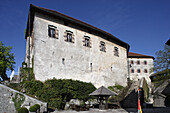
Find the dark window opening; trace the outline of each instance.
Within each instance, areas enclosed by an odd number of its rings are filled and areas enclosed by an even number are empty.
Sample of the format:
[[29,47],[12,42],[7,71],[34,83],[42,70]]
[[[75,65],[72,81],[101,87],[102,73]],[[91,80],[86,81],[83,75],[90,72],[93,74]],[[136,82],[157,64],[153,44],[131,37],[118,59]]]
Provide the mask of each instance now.
[[55,28],[53,28],[49,26],[48,31],[49,37],[55,38]]
[[138,66],[140,63],[140,61],[137,61]]
[[106,49],[105,47],[105,43],[101,41],[100,44],[100,51],[106,52],[105,48]]
[[67,33],[67,40],[68,42],[72,42],[72,34],[71,33]]
[[119,56],[118,48],[116,47],[114,47],[114,54],[115,56]]
[[85,38],[85,45],[86,47],[90,47],[90,43],[89,45],[90,41],[89,43],[89,38]]
[[91,73],[92,71],[92,63],[90,63]]
[[131,73],[134,73],[134,69],[131,69]]
[[144,61],[144,65],[147,65],[147,61]]
[[134,64],[134,62],[135,61],[131,60],[131,64]]
[[147,68],[146,70],[145,68],[144,73],[148,73]]
[[65,59],[63,57],[62,60],[62,64],[65,64],[65,61],[64,63]]
[[140,73],[140,69],[139,70],[138,68],[137,73]]

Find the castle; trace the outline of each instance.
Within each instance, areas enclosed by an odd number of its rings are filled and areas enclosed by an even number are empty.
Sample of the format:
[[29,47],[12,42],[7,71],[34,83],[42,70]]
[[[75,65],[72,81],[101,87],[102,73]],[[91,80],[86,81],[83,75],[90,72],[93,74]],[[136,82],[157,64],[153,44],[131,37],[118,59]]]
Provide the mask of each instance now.
[[[133,77],[130,77],[130,73],[128,56],[130,45],[122,41],[111,34],[91,25],[76,19],[53,10],[47,9],[33,5],[30,5],[29,15],[28,17],[26,34],[25,38],[27,42],[26,47],[26,54],[25,61],[28,67],[33,67],[34,74],[36,80],[45,81],[45,80],[54,78],[59,79],[71,79],[78,80],[86,82],[92,82],[96,87],[105,86],[112,86],[116,84],[119,84],[123,86],[127,86],[127,78],[133,79]],[[150,63],[154,64],[153,63],[153,58]]]

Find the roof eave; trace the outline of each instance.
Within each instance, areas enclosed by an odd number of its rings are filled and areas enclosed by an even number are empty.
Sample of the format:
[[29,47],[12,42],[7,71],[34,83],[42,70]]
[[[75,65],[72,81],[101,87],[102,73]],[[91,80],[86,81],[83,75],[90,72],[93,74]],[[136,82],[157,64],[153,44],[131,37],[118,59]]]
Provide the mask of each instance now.
[[88,29],[95,31],[109,37],[110,38],[112,38],[116,41],[124,45],[125,49],[126,47],[128,52],[129,51],[130,45],[122,41],[116,37],[109,33],[98,28],[84,22],[74,18],[58,12],[56,10],[54,14],[53,10],[51,10],[43,8],[30,4],[29,15],[31,16],[28,16],[27,27],[26,35],[25,38],[28,38],[26,37],[30,34],[28,34],[29,24],[29,18],[30,20],[30,24],[31,24],[30,28],[32,28],[33,21],[33,17],[35,12],[41,12],[46,13],[53,16],[58,17],[70,22],[80,25],[87,28]]

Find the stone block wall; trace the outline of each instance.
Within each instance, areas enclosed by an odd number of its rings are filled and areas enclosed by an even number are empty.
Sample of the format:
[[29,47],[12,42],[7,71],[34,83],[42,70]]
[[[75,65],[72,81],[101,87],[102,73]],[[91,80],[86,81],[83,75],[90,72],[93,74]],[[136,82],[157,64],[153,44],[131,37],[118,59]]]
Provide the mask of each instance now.
[[[23,106],[27,108],[28,110],[29,108],[29,107],[35,104],[39,104],[40,106],[40,112],[42,113],[47,111],[47,104],[46,102],[42,102],[38,100],[24,94],[8,87],[4,85],[0,84],[0,112],[3,113],[15,113],[16,111],[15,105],[14,105],[16,101],[17,102],[19,103],[17,103],[18,105],[21,101],[21,107]],[[15,101],[14,103],[14,98],[15,99],[18,99],[16,100]]]

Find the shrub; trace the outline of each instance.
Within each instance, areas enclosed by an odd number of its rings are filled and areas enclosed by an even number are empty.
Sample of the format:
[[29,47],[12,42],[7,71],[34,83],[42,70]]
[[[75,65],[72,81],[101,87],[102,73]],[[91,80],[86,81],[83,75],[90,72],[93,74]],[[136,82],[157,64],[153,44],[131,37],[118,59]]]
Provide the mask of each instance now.
[[74,98],[76,99],[80,99],[81,100],[86,101],[92,97],[88,95],[96,89],[93,84],[89,83],[87,83],[79,81],[71,80],[72,79],[67,80],[55,79],[51,79],[53,80],[48,80],[44,82],[43,88],[42,88],[35,93],[35,94],[40,100],[48,102],[48,104],[50,107],[54,107],[58,109],[64,109],[64,107],[66,103],[67,102]]
[[18,113],[29,113],[28,109],[24,107],[21,107],[18,111]]
[[32,80],[30,81],[26,81],[24,84],[24,88],[25,88],[27,93],[32,95],[35,94],[35,93],[43,88],[43,83],[40,81],[36,80]]
[[32,106],[29,108],[30,113],[31,112],[36,112],[39,108],[40,110],[40,105],[38,104],[36,104]]

